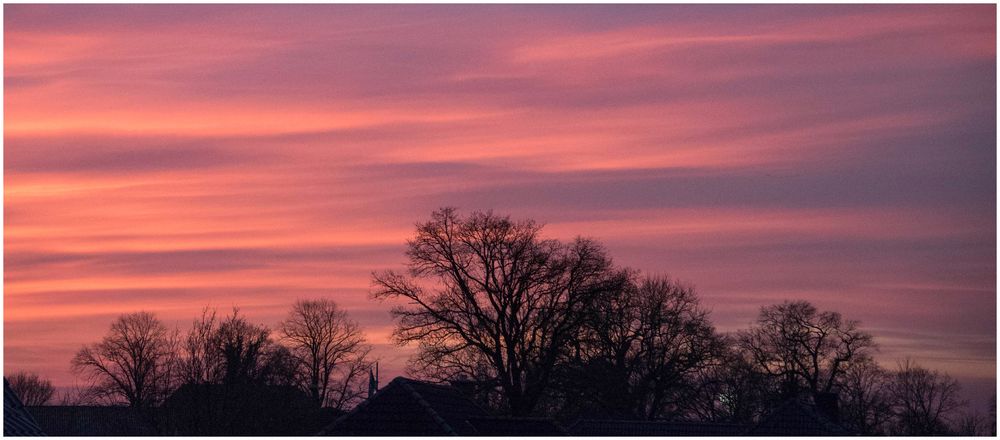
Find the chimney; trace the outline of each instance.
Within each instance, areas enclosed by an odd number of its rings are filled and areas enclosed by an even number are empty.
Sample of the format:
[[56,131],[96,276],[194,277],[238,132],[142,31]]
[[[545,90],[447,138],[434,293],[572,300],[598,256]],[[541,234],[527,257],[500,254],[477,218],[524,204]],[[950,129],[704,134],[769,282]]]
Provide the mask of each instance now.
[[370,367],[369,371],[369,375],[368,398],[373,397],[378,390],[378,363],[376,361],[374,375]]
[[840,424],[839,409],[839,397],[837,393],[825,392],[819,392],[814,395],[814,401],[817,411],[831,421]]

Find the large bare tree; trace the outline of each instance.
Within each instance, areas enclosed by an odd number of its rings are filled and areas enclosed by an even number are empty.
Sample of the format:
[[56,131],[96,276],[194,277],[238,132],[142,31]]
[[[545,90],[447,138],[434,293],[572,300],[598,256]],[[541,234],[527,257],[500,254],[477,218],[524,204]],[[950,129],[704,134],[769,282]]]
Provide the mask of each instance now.
[[765,372],[782,380],[786,392],[793,392],[804,389],[814,394],[836,392],[840,380],[851,363],[865,361],[876,346],[870,334],[859,329],[857,321],[843,319],[839,313],[827,311],[820,312],[811,304],[805,301],[793,301],[761,308],[756,325],[739,334],[739,343],[752,357],[755,364]]
[[45,405],[54,397],[54,388],[50,380],[41,377],[36,373],[19,371],[5,377],[10,387],[25,406],[40,406]]
[[150,312],[138,312],[122,315],[113,322],[108,333],[100,343],[83,347],[72,360],[73,370],[91,380],[93,393],[112,401],[123,400],[133,407],[149,407],[161,401],[173,386],[173,375],[171,368],[174,363],[175,336]]
[[418,342],[420,352],[415,361],[417,369],[452,368],[458,373],[475,368],[462,362],[467,359],[482,360],[502,393],[508,412],[520,416],[530,414],[550,384],[554,367],[585,319],[587,309],[612,288],[611,263],[600,244],[581,238],[567,244],[540,237],[541,225],[529,220],[518,221],[488,212],[475,212],[464,218],[450,207],[433,212],[431,220],[417,226],[416,237],[408,241],[408,275],[390,271],[373,274],[373,297],[402,299],[406,304],[393,308],[393,314],[399,322],[393,336],[398,343]]
[[357,323],[349,319],[347,312],[339,308],[334,301],[326,299],[296,301],[287,317],[280,325],[283,341],[288,345],[297,364],[299,385],[319,404],[341,410],[364,395],[366,382],[363,381],[368,365],[366,358],[370,350]]

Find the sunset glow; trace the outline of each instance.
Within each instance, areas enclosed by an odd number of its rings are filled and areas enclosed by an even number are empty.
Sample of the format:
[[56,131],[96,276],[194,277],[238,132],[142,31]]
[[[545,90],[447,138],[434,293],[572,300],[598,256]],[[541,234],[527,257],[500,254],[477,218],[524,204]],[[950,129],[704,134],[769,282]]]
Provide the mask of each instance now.
[[801,298],[859,321],[876,335],[883,365],[906,357],[956,376],[978,404],[994,394],[996,363],[996,5],[625,6],[197,5],[4,5],[4,369],[42,372],[62,388],[77,384],[69,360],[82,345],[99,339],[117,314],[145,309],[184,331],[203,306],[240,307],[250,318],[274,326],[297,298],[332,297],[363,325],[388,378],[400,374],[411,349],[391,346],[389,305],[368,298],[371,271],[402,267],[413,225],[441,206],[489,210],[544,222],[550,238],[592,237],[604,243],[617,263],[693,283],[720,332],[746,328],[762,305]]

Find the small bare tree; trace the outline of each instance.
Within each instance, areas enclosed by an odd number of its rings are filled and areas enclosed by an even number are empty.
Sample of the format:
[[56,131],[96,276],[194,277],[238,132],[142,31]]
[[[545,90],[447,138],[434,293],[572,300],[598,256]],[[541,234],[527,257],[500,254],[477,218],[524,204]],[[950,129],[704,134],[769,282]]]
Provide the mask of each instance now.
[[96,406],[113,405],[117,402],[113,400],[109,401],[106,396],[97,394],[93,387],[77,384],[63,390],[57,404],[63,406]]
[[840,410],[842,421],[845,425],[861,435],[880,435],[885,434],[890,420],[892,416],[889,389],[890,384],[893,378],[892,374],[877,364],[872,358],[862,362],[856,362],[846,369],[840,388]]
[[958,419],[952,433],[962,436],[992,436],[991,426],[992,420],[984,415],[974,411],[962,414]]
[[181,354],[178,364],[177,372],[182,383],[200,384],[221,382],[223,372],[221,368],[224,363],[217,339],[217,334],[219,323],[215,310],[206,307],[202,311],[201,317],[194,321],[186,337],[181,344]]
[[366,358],[370,350],[357,323],[349,319],[348,314],[329,299],[301,300],[295,303],[287,318],[279,325],[283,335],[282,340],[287,343],[297,361],[300,385],[318,404],[341,409],[365,395],[364,379],[368,364]]
[[775,378],[756,367],[752,356],[733,341],[732,335],[722,335],[724,350],[713,365],[700,371],[697,380],[698,392],[691,401],[692,412],[698,420],[744,424],[752,423],[768,410],[775,406],[778,393]]
[[820,312],[811,304],[803,300],[762,307],[756,326],[739,334],[738,338],[742,348],[752,355],[755,364],[766,373],[781,379],[786,392],[795,392],[804,389],[814,394],[836,392],[840,380],[851,363],[865,361],[875,347],[873,336],[859,329],[857,321],[843,319],[838,312]]
[[949,433],[949,425],[956,411],[967,404],[959,398],[960,388],[958,382],[947,375],[921,367],[909,360],[899,362],[898,368],[890,385],[890,394],[896,425],[893,434],[900,435],[939,435]]
[[120,316],[112,325],[108,333],[100,343],[83,347],[72,360],[73,370],[90,380],[93,393],[113,401],[123,400],[133,407],[149,407],[161,401],[173,386],[171,367],[174,363],[174,351],[176,338],[152,313],[138,312]]
[[36,373],[20,371],[7,376],[7,380],[11,389],[20,399],[24,406],[39,406],[46,405],[53,397],[55,390],[50,380],[41,377]]

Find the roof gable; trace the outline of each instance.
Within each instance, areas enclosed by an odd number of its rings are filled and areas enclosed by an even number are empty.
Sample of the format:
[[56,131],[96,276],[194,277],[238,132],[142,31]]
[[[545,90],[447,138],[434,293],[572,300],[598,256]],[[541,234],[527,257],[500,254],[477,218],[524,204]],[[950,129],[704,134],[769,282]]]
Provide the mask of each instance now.
[[4,377],[4,413],[3,432],[4,436],[44,436],[45,434],[40,428],[32,416],[25,408],[19,398],[10,387],[8,381]]

